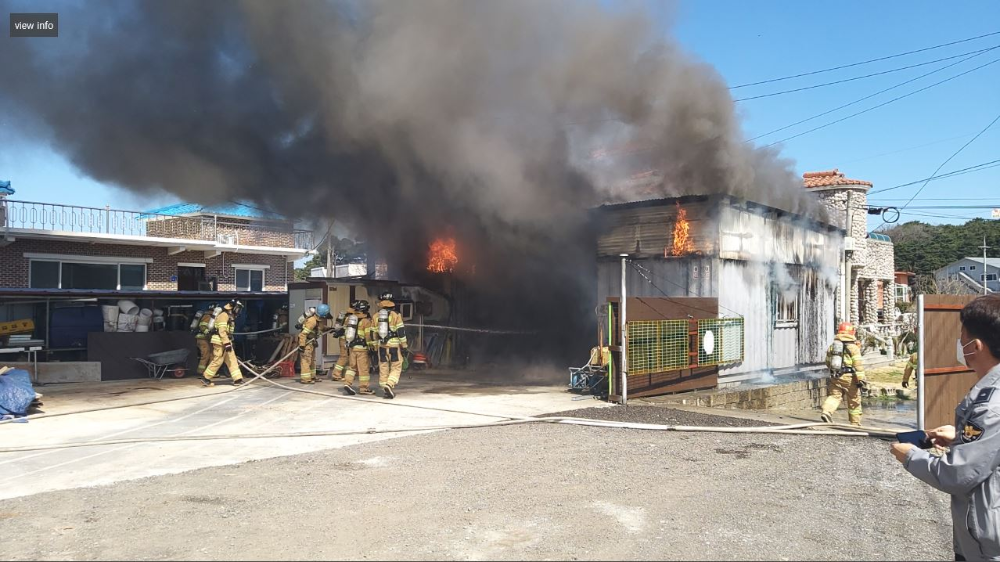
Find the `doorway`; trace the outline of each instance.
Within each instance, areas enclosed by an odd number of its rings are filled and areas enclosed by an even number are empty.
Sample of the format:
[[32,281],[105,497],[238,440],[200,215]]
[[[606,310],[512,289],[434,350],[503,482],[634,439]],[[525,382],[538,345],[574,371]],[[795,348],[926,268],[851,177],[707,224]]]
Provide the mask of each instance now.
[[200,284],[205,282],[205,267],[187,266],[178,266],[177,287],[178,291],[196,291],[200,290]]

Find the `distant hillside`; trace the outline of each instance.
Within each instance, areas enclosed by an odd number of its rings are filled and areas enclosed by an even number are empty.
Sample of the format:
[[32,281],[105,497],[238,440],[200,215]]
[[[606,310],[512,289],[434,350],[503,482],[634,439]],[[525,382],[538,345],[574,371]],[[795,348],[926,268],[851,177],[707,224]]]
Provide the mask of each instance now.
[[928,274],[963,257],[982,256],[983,235],[987,236],[987,245],[992,246],[988,253],[988,257],[1000,257],[1000,220],[975,219],[963,225],[931,225],[920,222],[909,222],[895,227],[885,232],[893,240],[895,247],[895,267],[897,271],[910,271],[919,274]]

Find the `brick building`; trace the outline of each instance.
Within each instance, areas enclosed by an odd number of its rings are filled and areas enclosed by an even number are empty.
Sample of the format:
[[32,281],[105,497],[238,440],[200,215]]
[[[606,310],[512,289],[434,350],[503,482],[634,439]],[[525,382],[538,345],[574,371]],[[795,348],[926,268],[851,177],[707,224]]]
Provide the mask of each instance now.
[[235,205],[213,208],[184,204],[145,212],[79,207],[12,200],[2,202],[2,238],[0,242],[0,289],[16,288],[74,290],[284,292],[292,278],[292,262],[308,253],[310,233],[295,230],[290,222],[278,220],[249,206]]
[[867,195],[872,186],[871,182],[847,178],[844,173],[834,170],[804,173],[803,178],[805,187],[818,196],[829,212],[829,222],[847,231],[841,265],[841,289],[837,292],[837,322],[848,320],[858,325],[874,328],[886,328],[894,323],[895,298],[894,251],[892,241],[884,234],[868,233],[867,222],[868,212]]
[[[271,328],[276,314],[288,303],[287,288],[293,277],[294,261],[310,253],[311,233],[295,229],[293,223],[243,203],[211,207],[183,204],[147,211],[137,211],[53,204],[10,199],[14,192],[7,184],[0,187],[0,321],[30,319],[35,323],[33,337],[43,348],[42,360],[57,359],[60,365],[100,365],[96,370],[104,380],[146,376],[143,367],[129,358],[180,348],[191,349],[187,365],[190,371],[197,356],[188,326],[195,312],[211,304],[239,297],[247,308],[237,321],[237,330],[250,332]],[[160,316],[162,322],[144,333],[109,329],[103,309],[116,307],[121,299]],[[238,337],[239,353],[245,358],[261,352],[259,338]]]

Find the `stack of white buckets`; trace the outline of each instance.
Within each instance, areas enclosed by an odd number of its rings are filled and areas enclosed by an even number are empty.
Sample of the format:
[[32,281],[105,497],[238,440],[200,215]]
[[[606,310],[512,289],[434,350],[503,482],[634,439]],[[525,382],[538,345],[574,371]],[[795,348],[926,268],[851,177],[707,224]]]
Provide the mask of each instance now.
[[140,309],[133,301],[121,300],[114,306],[102,306],[105,332],[151,332],[151,325],[157,330],[162,330],[165,323],[163,309]]

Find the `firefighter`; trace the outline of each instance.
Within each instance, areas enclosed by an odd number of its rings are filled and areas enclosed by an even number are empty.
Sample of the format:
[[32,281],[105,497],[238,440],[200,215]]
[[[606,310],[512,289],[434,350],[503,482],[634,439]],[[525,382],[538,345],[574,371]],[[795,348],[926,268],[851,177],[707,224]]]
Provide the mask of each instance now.
[[227,366],[233,381],[233,386],[244,384],[237,357],[234,351],[231,336],[235,330],[235,320],[242,311],[243,305],[238,299],[231,299],[210,321],[210,328],[212,351],[212,358],[201,379],[205,386],[214,386],[212,380],[224,362]]
[[[369,316],[370,304],[365,300],[356,301],[355,313],[347,317],[345,327],[345,337],[349,350],[349,363],[347,368],[343,387],[346,394],[351,395],[361,394],[367,396],[375,393],[370,387],[370,373],[369,350],[374,346],[372,318]],[[356,373],[359,378],[359,389],[354,391],[353,384]]]
[[197,311],[192,326],[195,333],[196,343],[199,353],[199,362],[197,371],[199,378],[203,375],[212,357],[211,350],[211,346],[209,342],[210,321],[215,314],[217,306],[215,303],[210,303],[206,310]]
[[905,367],[902,382],[902,388],[908,388],[910,378],[916,369],[918,360],[918,354],[917,350],[914,350],[910,355]]
[[321,304],[316,307],[316,311],[305,318],[298,339],[300,358],[300,384],[315,384],[315,345],[319,337],[325,332],[326,322],[330,315],[330,307],[326,304]]
[[835,340],[828,350],[826,363],[830,371],[831,377],[828,396],[822,406],[822,420],[827,423],[832,423],[832,415],[840,405],[843,395],[847,395],[849,421],[852,425],[861,426],[862,410],[860,391],[867,387],[860,348],[857,343],[855,327],[850,322],[844,322],[839,325]]
[[375,322],[375,329],[378,349],[379,383],[383,391],[383,396],[388,399],[395,398],[395,388],[399,381],[402,372],[403,362],[402,354],[408,347],[402,316],[396,311],[392,292],[383,292],[380,296],[380,309]]
[[339,342],[339,349],[340,353],[331,375],[331,381],[335,382],[344,381],[344,371],[350,360],[350,352],[346,338],[344,326],[349,316],[353,316],[359,300],[353,300],[347,310],[339,314],[333,330],[333,335],[337,337]]

